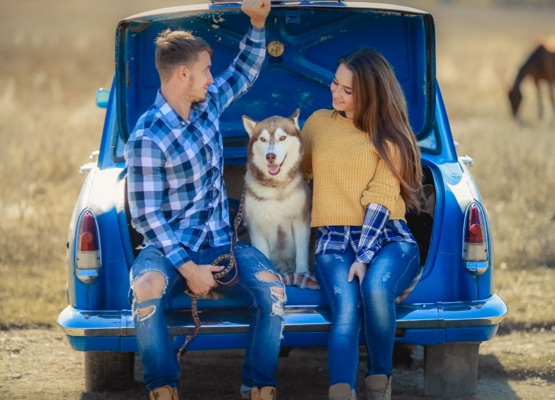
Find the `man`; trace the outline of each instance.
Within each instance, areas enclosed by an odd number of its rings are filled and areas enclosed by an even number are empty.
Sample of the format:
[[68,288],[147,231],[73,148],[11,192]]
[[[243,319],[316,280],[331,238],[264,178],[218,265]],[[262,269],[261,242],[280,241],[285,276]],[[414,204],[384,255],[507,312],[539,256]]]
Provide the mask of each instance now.
[[[133,264],[130,275],[136,337],[151,400],[159,399],[178,400],[179,365],[172,347],[164,312],[171,298],[186,289],[198,295],[205,294],[218,286],[212,274],[224,268],[209,264],[218,257],[230,252],[232,229],[230,225],[226,192],[223,180],[222,139],[219,130],[219,115],[235,100],[249,89],[258,75],[265,56],[265,21],[272,5],[269,0],[243,0],[242,9],[252,24],[240,45],[239,53],[228,69],[214,80],[210,72],[212,49],[204,40],[184,31],[164,31],[157,38],[155,51],[156,67],[160,76],[161,86],[154,103],[139,120],[126,146],[125,154],[128,171],[128,197],[133,225],[144,237],[145,246]],[[243,369],[243,383],[240,391],[243,399],[276,400],[275,375],[283,326],[283,306],[286,299],[284,286],[272,269],[271,262],[253,247],[238,242],[233,252],[238,266],[239,283],[232,288],[252,301],[249,338]]]

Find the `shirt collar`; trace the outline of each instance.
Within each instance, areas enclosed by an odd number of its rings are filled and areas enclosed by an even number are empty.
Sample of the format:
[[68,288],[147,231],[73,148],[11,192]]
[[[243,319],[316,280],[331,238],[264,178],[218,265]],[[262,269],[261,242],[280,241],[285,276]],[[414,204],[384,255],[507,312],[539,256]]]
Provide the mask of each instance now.
[[206,109],[208,105],[207,102],[197,103],[193,104],[191,108],[190,116],[190,120],[186,120],[181,117],[171,106],[165,99],[162,94],[160,90],[158,90],[154,104],[160,111],[166,120],[168,124],[171,128],[177,128],[180,126],[186,126],[190,124],[196,117],[199,113]]
[[176,128],[185,124],[181,123],[183,122],[187,123],[171,106],[165,99],[159,90],[158,90],[154,104],[160,111],[166,122],[171,128]]

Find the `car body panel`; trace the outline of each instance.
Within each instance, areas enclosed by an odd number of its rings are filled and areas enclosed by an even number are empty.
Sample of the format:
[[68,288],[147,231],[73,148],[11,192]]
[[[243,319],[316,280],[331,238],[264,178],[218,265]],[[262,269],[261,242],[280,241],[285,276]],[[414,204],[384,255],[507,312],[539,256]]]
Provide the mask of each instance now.
[[[301,108],[301,123],[317,108],[329,108],[329,85],[336,67],[335,60],[346,51],[346,37],[355,37],[349,46],[375,46],[391,60],[408,100],[411,122],[422,150],[422,164],[433,191],[434,203],[421,280],[407,299],[397,306],[397,342],[424,345],[454,342],[480,342],[492,338],[507,310],[505,303],[495,294],[493,248],[488,217],[478,189],[463,159],[458,157],[440,90],[435,81],[435,36],[433,18],[425,12],[403,7],[364,3],[276,3],[267,24],[268,42],[281,41],[286,49],[281,56],[269,55],[253,88],[226,111],[221,122],[226,166],[245,165],[247,133],[243,132],[240,116],[245,113],[256,119],[275,114],[288,115],[297,107]],[[233,58],[248,22],[236,3],[171,8],[137,15],[122,20],[116,30],[116,71],[107,106],[104,128],[97,161],[82,167],[87,173],[70,222],[68,237],[68,306],[59,314],[58,322],[77,351],[136,352],[136,345],[129,301],[129,270],[136,254],[126,211],[123,147],[135,121],[152,103],[159,83],[152,59],[154,36],[166,26],[189,28],[209,40],[215,48],[214,74],[225,67]],[[201,332],[189,345],[189,349],[243,348],[246,339],[247,309],[244,301],[232,297],[216,300],[199,300]],[[319,291],[288,287],[283,347],[326,345],[330,318],[323,296]],[[101,266],[93,283],[82,283],[75,274],[77,221],[86,209],[95,215],[99,235]],[[470,204],[477,204],[484,211],[487,255],[482,275],[471,273],[462,256],[465,214]],[[168,319],[176,350],[193,330],[190,298],[182,293],[173,301]]]

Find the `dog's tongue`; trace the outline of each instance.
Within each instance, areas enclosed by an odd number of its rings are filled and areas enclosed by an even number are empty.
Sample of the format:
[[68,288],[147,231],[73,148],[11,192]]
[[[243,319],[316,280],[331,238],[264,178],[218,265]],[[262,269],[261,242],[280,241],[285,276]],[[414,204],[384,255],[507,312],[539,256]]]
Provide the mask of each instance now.
[[274,164],[268,166],[268,171],[271,175],[275,175],[279,173],[280,169],[280,165]]

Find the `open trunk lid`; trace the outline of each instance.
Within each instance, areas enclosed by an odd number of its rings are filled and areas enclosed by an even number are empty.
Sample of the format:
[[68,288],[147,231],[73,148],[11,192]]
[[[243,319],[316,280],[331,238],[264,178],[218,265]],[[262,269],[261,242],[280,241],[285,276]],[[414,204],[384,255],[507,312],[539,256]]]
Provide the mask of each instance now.
[[[227,109],[220,120],[227,163],[244,163],[248,136],[242,127],[241,116],[245,114],[258,121],[272,115],[290,116],[297,107],[301,109],[300,125],[314,110],[331,107],[329,87],[337,67],[337,59],[356,48],[371,47],[382,53],[391,64],[402,87],[408,103],[410,122],[416,135],[423,136],[433,127],[435,100],[435,49],[433,20],[431,14],[411,8],[372,3],[316,2],[291,3],[280,2],[274,4],[266,23],[266,40],[268,53],[259,77],[251,90]],[[154,42],[159,32],[168,28],[188,30],[206,40],[214,49],[212,72],[215,77],[229,65],[238,52],[238,45],[250,24],[247,16],[241,12],[239,3],[219,2],[214,4],[176,7],[135,15],[121,21],[117,27],[116,48],[116,78],[119,133],[125,142],[140,115],[153,103],[160,84],[154,61]]]

